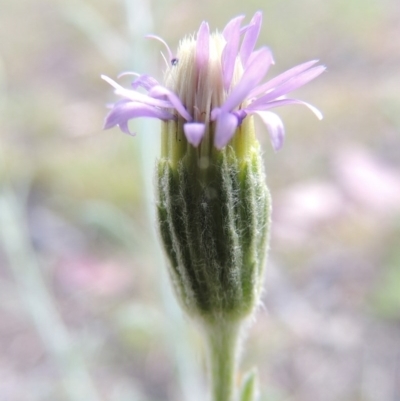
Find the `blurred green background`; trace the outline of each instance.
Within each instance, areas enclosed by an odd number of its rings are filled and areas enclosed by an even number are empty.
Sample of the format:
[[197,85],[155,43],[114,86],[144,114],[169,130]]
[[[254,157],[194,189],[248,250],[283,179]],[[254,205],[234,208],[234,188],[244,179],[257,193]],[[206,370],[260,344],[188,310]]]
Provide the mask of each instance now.
[[294,94],[320,108],[326,117],[321,123],[300,106],[277,110],[286,124],[287,137],[283,150],[273,153],[265,129],[259,129],[274,208],[272,241],[262,306],[249,332],[242,362],[242,371],[258,365],[262,401],[400,401],[400,68],[400,3],[396,0],[250,0],[246,2],[221,0],[187,1],[136,0],[0,0],[0,401],[129,401],[204,400],[207,387],[201,338],[178,308],[171,293],[160,248],[153,231],[153,170],[159,142],[158,122],[136,121],[137,138],[131,138],[116,130],[102,131],[106,103],[115,100],[110,87],[99,78],[102,73],[113,77],[127,69],[163,77],[159,45],[142,37],[147,33],[159,34],[175,49],[180,37],[196,31],[202,20],[208,20],[213,29],[222,28],[233,16],[263,10],[264,20],[259,45],[268,44],[274,52],[276,64],[269,72],[269,78],[299,63],[318,57],[328,68],[326,73]]

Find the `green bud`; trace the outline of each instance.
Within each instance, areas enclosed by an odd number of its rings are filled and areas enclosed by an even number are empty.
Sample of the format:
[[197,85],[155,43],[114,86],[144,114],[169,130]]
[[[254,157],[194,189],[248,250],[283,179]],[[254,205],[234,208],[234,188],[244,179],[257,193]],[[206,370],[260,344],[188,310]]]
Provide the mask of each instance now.
[[238,321],[250,315],[259,301],[262,285],[270,222],[270,195],[265,183],[265,176],[258,142],[255,138],[252,118],[248,118],[237,130],[229,145],[220,150],[211,145],[196,148],[188,143],[179,122],[171,121],[163,123],[163,138],[170,142],[170,150],[164,149],[162,157],[158,162],[158,220],[162,241],[170,263],[170,275],[180,303],[189,314],[211,323],[222,319],[231,322]]

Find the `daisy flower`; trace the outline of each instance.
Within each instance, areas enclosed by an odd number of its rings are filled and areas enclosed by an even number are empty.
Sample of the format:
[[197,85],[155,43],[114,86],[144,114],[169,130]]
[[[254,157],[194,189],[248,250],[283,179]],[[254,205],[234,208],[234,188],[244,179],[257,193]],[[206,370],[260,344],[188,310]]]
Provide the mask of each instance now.
[[116,95],[121,96],[121,100],[114,104],[105,121],[105,129],[117,126],[125,133],[132,134],[128,124],[129,120],[140,117],[151,117],[167,122],[172,120],[182,127],[184,136],[192,146],[197,147],[204,141],[210,142],[218,149],[224,148],[231,140],[245,119],[257,115],[267,127],[273,148],[277,150],[282,147],[284,136],[284,126],[280,117],[269,110],[285,105],[298,104],[306,106],[321,120],[322,115],[318,109],[304,101],[285,96],[319,76],[326,68],[318,64],[318,60],[309,61],[296,66],[265,82],[263,80],[274,61],[271,51],[268,47],[255,48],[260,31],[262,20],[262,12],[257,12],[248,25],[242,26],[244,16],[236,17],[229,22],[221,33],[211,34],[207,22],[202,23],[196,35],[182,40],[176,54],[173,54],[167,44],[159,37],[150,35],[164,44],[167,52],[165,58],[167,66],[163,85],[147,74],[134,74],[136,78],[129,89],[123,87],[107,76],[101,76],[104,80],[114,87]]

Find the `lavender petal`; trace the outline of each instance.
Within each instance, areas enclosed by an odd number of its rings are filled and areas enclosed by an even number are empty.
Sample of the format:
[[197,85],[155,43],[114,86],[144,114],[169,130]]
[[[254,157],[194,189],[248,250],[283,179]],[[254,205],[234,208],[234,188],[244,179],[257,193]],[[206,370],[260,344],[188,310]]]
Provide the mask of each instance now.
[[215,121],[221,113],[221,108],[217,107],[216,107],[212,109],[210,115],[210,119],[211,121]]
[[256,113],[262,120],[267,127],[269,132],[270,139],[274,150],[277,151],[283,146],[283,142],[285,133],[283,123],[279,116],[274,113],[266,111],[257,111]]
[[230,140],[233,136],[238,125],[238,120],[236,116],[230,113],[221,113],[218,117],[216,121],[216,128],[215,133],[214,144],[218,149],[222,149]]
[[123,132],[131,136],[135,136],[137,134],[135,133],[130,131],[127,120],[126,122],[122,122],[119,124],[118,125],[122,132]]
[[169,108],[173,107],[169,101],[161,100],[157,99],[133,90],[126,89],[121,86],[113,80],[105,75],[101,75],[101,78],[107,82],[115,88],[115,93],[132,101],[160,107]]
[[228,90],[231,84],[232,79],[240,42],[240,26],[244,16],[240,16],[233,19],[228,23],[223,32],[223,35],[226,41],[226,44],[223,50],[221,59],[224,88]]
[[262,12],[256,12],[252,19],[248,28],[243,38],[242,45],[241,44],[240,54],[243,66],[246,66],[248,60],[250,56],[253,51],[259,35],[261,27],[262,19]]
[[242,77],[238,84],[235,86],[222,106],[220,111],[227,112],[232,110],[245,100],[247,96],[251,91],[262,79],[266,73],[271,63],[271,54],[268,48],[262,48],[257,54],[257,55],[248,66],[244,72]]
[[197,34],[196,51],[196,63],[198,71],[204,68],[208,64],[209,56],[209,27],[207,23],[203,21],[201,25]]
[[305,71],[318,62],[318,60],[313,60],[308,62],[301,64],[290,69],[270,80],[265,83],[252,91],[249,96],[251,97],[255,97],[272,89],[275,88],[299,74]]
[[132,85],[132,89],[136,89],[140,87],[142,87],[147,90],[149,90],[153,87],[159,84],[157,80],[149,75],[145,74],[139,76],[136,80],[132,82],[131,87]]
[[183,127],[185,135],[189,143],[196,147],[198,146],[205,133],[205,124],[203,123],[191,122],[193,123],[185,123]]
[[317,66],[297,75],[289,80],[285,82],[265,95],[254,101],[252,105],[255,107],[278,98],[304,85],[318,76],[327,68],[324,66]]
[[108,129],[116,125],[120,125],[132,118],[145,117],[157,118],[163,120],[170,120],[175,118],[174,115],[164,110],[138,102],[123,102],[125,103],[120,103],[114,107],[106,117],[104,125],[104,129]]
[[168,89],[162,86],[158,85],[159,86],[154,86],[149,92],[149,96],[156,98],[165,96],[181,116],[187,121],[191,121],[193,120],[192,116],[188,113],[178,96],[174,93]]
[[274,65],[275,63],[271,49],[269,47],[263,46],[262,48],[252,52],[250,55],[249,60],[248,58],[246,66],[250,65],[255,58],[259,56],[257,55],[261,52],[269,51],[269,59],[270,57],[269,66]]
[[253,104],[243,110],[250,114],[253,114],[259,111],[272,109],[273,108],[294,104],[303,105],[310,109],[316,116],[319,120],[323,119],[322,113],[314,106],[308,103],[298,99],[280,99],[282,100],[277,100],[265,103],[257,106],[253,106]]

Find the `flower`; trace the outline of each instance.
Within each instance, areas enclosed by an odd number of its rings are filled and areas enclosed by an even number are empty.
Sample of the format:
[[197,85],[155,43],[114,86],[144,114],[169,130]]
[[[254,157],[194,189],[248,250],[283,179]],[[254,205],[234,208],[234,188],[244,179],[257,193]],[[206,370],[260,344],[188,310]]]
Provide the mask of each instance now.
[[[207,135],[211,135],[216,148],[221,149],[228,144],[244,120],[253,115],[259,116],[268,129],[273,147],[276,151],[282,147],[284,135],[284,127],[280,117],[268,110],[281,106],[293,104],[301,104],[307,107],[321,120],[321,112],[313,106],[301,100],[284,96],[314,79],[324,71],[325,67],[317,64],[318,60],[313,60],[294,67],[264,83],[261,82],[274,62],[270,49],[266,47],[254,50],[260,31],[262,20],[262,12],[257,12],[247,26],[241,26],[244,16],[235,17],[227,24],[222,33],[210,34],[207,22],[201,24],[196,37],[186,38],[181,42],[176,56],[173,55],[169,47],[161,38],[151,35],[162,42],[167,49],[169,60],[167,67],[164,86],[150,75],[131,73],[138,77],[131,83],[131,89],[124,88],[106,75],[101,77],[115,88],[115,93],[123,98],[114,104],[105,121],[105,129],[118,125],[123,132],[131,134],[128,125],[128,120],[139,117],[152,117],[163,121],[181,120],[185,137],[190,144],[196,148]],[[208,129],[214,122],[213,129]]]

